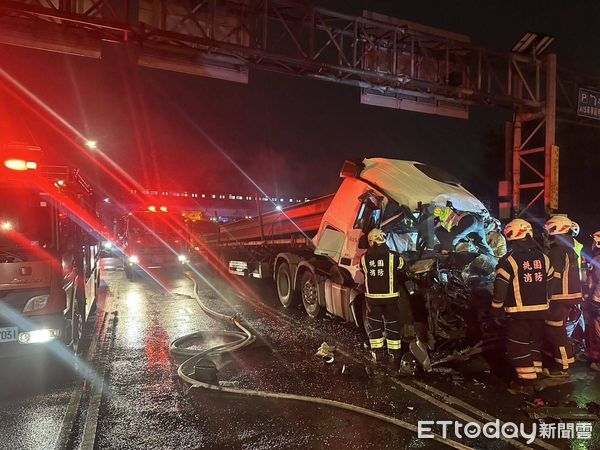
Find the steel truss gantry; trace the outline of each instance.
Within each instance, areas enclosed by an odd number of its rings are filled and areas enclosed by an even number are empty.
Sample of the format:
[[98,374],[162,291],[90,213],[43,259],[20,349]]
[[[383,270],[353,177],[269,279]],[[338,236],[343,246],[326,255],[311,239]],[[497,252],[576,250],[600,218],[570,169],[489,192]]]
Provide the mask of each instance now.
[[576,91],[582,81],[572,74],[557,74],[556,57],[496,52],[471,43],[467,37],[365,12],[362,17],[343,14],[298,1],[277,0],[5,0],[0,3],[0,42],[10,44],[101,58],[103,44],[118,43],[130,51],[140,65],[247,82],[248,68],[254,68],[319,79],[358,87],[364,92],[392,101],[401,108],[462,117],[471,105],[504,108],[514,111],[514,122],[507,128],[510,147],[510,195],[513,215],[534,207],[546,213],[557,209],[557,149],[554,143],[558,94],[559,112],[575,118],[571,89]]

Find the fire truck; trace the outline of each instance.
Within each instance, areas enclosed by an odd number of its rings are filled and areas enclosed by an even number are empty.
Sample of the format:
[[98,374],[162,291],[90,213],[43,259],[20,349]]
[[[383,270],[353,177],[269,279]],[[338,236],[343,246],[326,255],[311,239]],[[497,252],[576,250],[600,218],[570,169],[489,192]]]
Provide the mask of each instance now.
[[100,277],[97,240],[91,235],[94,216],[94,201],[90,185],[84,181],[76,168],[42,165],[38,163],[41,153],[39,148],[23,145],[11,145],[0,149],[0,356],[16,356],[45,348],[53,342],[62,342],[76,354],[79,350],[84,325],[97,298]]
[[124,217],[123,244],[123,268],[128,279],[132,280],[142,271],[182,267],[189,262],[189,234],[184,224],[181,213],[171,211],[165,206],[158,206],[150,205],[147,209],[131,211]]

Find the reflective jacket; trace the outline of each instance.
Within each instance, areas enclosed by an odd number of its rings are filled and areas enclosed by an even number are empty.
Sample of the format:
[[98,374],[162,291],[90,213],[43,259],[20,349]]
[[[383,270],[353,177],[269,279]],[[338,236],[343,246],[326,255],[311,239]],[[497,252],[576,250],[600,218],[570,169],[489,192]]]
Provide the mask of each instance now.
[[512,244],[511,249],[505,256],[500,259],[496,269],[496,277],[494,287],[494,296],[492,308],[503,308],[508,313],[515,314],[532,313],[549,309],[548,294],[548,282],[553,275],[554,271],[547,256],[535,246],[534,241],[517,241]]
[[555,271],[554,278],[550,283],[550,301],[566,301],[575,303],[582,301],[582,291],[578,259],[574,249],[575,245],[572,236],[558,235],[550,244],[550,248],[548,256]]
[[445,208],[440,208],[440,214],[436,216],[439,218],[438,226],[445,228],[447,231],[451,231],[460,221],[466,214],[459,214],[455,212],[455,211],[448,207],[443,207]]
[[374,246],[368,249],[361,259],[361,267],[365,277],[365,297],[372,299],[390,299],[397,298],[399,294],[400,283],[397,271],[404,269],[404,260],[397,253],[391,252],[386,244]]

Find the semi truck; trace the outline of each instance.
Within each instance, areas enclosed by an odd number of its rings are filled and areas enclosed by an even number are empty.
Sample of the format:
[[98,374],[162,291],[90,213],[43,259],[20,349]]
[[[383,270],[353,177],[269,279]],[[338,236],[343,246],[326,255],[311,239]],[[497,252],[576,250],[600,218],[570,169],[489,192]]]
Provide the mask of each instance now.
[[124,218],[123,240],[122,244],[123,252],[123,268],[128,279],[133,280],[142,271],[167,269],[181,267],[189,262],[189,232],[183,224],[181,213],[169,210],[168,206],[161,206],[149,205],[147,209],[130,211]]
[[39,165],[39,148],[23,145],[13,145],[0,149],[0,357],[22,355],[47,348],[46,344],[60,340],[76,354],[79,350],[84,325],[96,300],[100,278],[97,241],[90,233],[89,221],[95,217],[92,190],[74,167]]
[[401,295],[409,309],[401,312],[407,321],[404,339],[418,343],[430,353],[429,361],[443,361],[466,354],[495,338],[494,322],[489,308],[496,261],[492,256],[473,251],[441,253],[435,237],[434,207],[452,207],[456,212],[474,214],[484,221],[490,216],[483,203],[462,186],[458,180],[441,169],[417,162],[379,158],[368,158],[361,161],[345,161],[341,171],[342,183],[336,193],[287,208],[275,210],[252,218],[220,225],[218,234],[206,238],[228,266],[230,273],[246,277],[273,279],[280,302],[286,309],[301,303],[308,316],[317,319],[327,314],[366,328],[366,311],[360,259],[367,248],[366,236],[375,226],[387,232],[389,247],[403,256],[407,263]]

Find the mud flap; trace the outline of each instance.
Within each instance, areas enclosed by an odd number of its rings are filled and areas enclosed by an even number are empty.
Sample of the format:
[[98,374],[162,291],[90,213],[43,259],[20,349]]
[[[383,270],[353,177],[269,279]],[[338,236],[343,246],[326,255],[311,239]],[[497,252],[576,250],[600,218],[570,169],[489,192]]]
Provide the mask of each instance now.
[[432,367],[430,357],[429,357],[426,345],[422,341],[416,340],[410,341],[409,348],[416,360],[422,367],[425,372],[431,371]]

